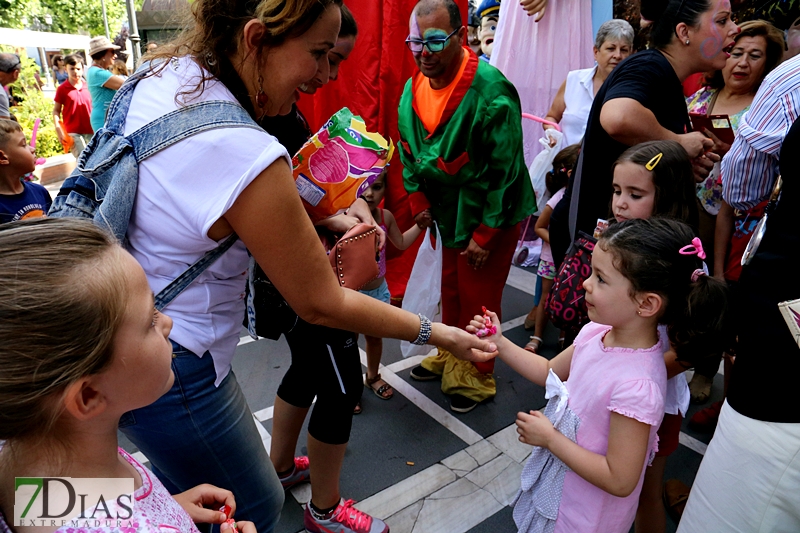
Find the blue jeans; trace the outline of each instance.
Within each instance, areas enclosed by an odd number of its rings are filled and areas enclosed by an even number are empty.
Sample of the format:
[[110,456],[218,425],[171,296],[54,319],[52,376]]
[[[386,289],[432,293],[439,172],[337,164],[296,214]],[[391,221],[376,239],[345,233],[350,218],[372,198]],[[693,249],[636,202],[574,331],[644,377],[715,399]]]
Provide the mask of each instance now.
[[120,421],[120,429],[150,460],[153,471],[172,494],[185,491],[199,484],[208,483],[234,492],[237,506],[235,518],[253,521],[259,533],[270,533],[277,524],[284,501],[284,491],[262,442],[249,407],[232,371],[224,379],[218,388],[214,386],[216,375],[211,355],[207,353],[201,358],[173,341],[173,369],[175,382],[171,390],[151,405],[125,414]]

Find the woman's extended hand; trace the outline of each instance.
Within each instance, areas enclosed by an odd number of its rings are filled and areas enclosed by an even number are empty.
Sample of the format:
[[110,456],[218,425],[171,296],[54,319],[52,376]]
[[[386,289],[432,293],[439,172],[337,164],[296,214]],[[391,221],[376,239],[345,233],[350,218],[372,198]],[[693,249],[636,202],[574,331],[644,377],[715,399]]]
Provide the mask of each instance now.
[[445,325],[441,323],[433,323],[433,330],[429,344],[440,346],[448,351],[458,358],[464,360],[476,362],[483,362],[495,358],[498,354],[495,343],[485,339],[480,338],[461,329]]
[[682,145],[691,159],[697,158],[713,148],[714,142],[709,138],[700,132],[692,132],[678,135],[677,141]]
[[174,498],[189,515],[195,523],[223,524],[228,517],[217,509],[227,504],[231,509],[231,516],[235,513],[236,505],[234,496],[231,491],[208,484],[201,484],[185,492],[174,495]]

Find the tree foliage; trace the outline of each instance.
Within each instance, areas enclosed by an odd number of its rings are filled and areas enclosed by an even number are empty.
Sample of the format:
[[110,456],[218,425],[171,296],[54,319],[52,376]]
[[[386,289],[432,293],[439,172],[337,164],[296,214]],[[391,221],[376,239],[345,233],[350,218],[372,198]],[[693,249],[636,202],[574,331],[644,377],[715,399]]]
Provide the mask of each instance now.
[[[101,2],[100,0],[0,0],[0,27],[23,29],[33,29],[63,33],[88,33],[93,36],[105,34]],[[109,29],[111,40],[119,32],[123,22],[127,20],[127,16],[125,0],[105,0]],[[49,26],[45,24],[45,15],[50,15],[53,21]],[[144,0],[135,0],[136,9],[140,9]],[[27,24],[23,19],[27,19]]]

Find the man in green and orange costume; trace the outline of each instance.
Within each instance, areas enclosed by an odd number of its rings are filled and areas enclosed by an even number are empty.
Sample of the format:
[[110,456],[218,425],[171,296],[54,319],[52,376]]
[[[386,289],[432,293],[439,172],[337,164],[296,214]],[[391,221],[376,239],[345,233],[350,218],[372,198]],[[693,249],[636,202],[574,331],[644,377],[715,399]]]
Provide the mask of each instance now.
[[[413,54],[420,72],[407,82],[399,107],[400,154],[404,169],[404,181],[413,215],[418,224],[428,226],[436,221],[442,236],[443,252],[442,294],[442,319],[445,324],[464,328],[483,306],[499,313],[503,289],[519,235],[519,222],[536,210],[535,199],[523,155],[520,101],[515,88],[497,69],[482,61],[468,48],[462,46],[466,32],[457,6],[453,0],[421,0],[412,12],[407,45]],[[428,357],[412,371],[412,378],[422,380],[442,379],[442,391],[451,396],[451,410],[465,413],[496,393],[492,362],[475,364],[459,360],[440,347],[436,356]]]

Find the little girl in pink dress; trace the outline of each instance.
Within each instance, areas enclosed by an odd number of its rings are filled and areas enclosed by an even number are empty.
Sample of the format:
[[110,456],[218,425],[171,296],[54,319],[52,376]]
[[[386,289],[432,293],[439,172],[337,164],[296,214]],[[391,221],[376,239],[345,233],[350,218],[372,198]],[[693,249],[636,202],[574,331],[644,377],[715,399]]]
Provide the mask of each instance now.
[[[724,312],[728,302],[725,284],[702,273],[702,247],[686,223],[656,217],[615,223],[601,236],[593,252],[591,277],[584,282],[590,322],[580,332],[573,345],[551,360],[520,348],[501,336],[501,331],[488,339],[496,343],[499,356],[522,376],[546,388],[549,401],[543,413],[537,411],[519,412],[516,422],[521,441],[535,446],[522,472],[521,489],[515,501],[514,518],[520,532],[626,533],[633,523],[645,468],[657,450],[657,429],[664,414],[667,377],[663,354],[675,343],[683,354],[721,342]],[[484,318],[476,317],[467,330],[475,333],[483,327]],[[493,323],[497,325],[497,316],[488,312]]]

